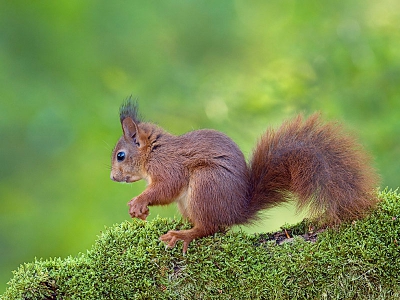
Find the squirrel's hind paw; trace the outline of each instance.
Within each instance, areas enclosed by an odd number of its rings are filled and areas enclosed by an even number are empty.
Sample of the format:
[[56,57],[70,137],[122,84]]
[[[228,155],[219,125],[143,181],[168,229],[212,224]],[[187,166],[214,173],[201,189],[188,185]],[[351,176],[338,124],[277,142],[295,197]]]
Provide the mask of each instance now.
[[185,233],[185,231],[168,231],[168,232],[160,237],[160,240],[167,244],[167,248],[172,248],[176,246],[177,241],[183,241],[183,253],[184,255],[187,251],[189,244],[193,239],[193,238],[189,236],[189,238]]

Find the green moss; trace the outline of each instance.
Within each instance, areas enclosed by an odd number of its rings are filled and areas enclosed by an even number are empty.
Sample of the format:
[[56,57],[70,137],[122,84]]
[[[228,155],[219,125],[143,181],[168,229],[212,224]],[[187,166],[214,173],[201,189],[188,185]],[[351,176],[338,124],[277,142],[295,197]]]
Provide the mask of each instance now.
[[[187,255],[183,257],[181,246],[168,250],[157,238],[170,229],[188,227],[189,225],[174,220],[158,219],[151,222],[136,220],[116,225],[104,231],[89,252],[78,256],[61,259],[38,260],[23,265],[16,271],[1,299],[192,299],[367,299],[390,299],[400,297],[400,195],[396,192],[386,190],[380,193],[382,201],[376,211],[366,218],[334,229],[327,230],[319,235],[317,242],[312,243],[296,236],[292,242],[279,245],[274,241],[268,241],[265,235],[249,235],[242,233],[219,234],[195,241],[190,245]],[[307,230],[308,224],[302,223],[287,229],[297,234]]]

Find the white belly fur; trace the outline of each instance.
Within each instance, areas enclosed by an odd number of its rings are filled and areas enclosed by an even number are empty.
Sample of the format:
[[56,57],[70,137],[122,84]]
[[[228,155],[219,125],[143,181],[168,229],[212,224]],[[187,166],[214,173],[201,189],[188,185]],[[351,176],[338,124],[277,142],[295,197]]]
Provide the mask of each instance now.
[[190,206],[188,205],[190,201],[191,189],[190,187],[189,187],[185,189],[181,191],[181,192],[175,200],[181,213],[184,218],[189,218],[190,220],[190,213],[189,208]]

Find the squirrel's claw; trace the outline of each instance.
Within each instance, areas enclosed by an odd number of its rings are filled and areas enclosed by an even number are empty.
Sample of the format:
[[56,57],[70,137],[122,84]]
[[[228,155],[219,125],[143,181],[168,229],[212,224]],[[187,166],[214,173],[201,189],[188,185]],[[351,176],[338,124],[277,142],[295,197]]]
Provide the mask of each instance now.
[[183,254],[186,254],[189,244],[192,240],[184,235],[182,232],[178,231],[167,231],[169,232],[165,234],[160,237],[160,240],[167,244],[166,247],[169,248],[174,248],[178,240],[179,241],[183,241]]
[[147,220],[146,219],[149,214],[149,209],[147,205],[148,204],[138,202],[137,197],[134,197],[129,203],[128,201],[129,210],[129,214],[130,214],[132,218],[139,218],[143,220]]

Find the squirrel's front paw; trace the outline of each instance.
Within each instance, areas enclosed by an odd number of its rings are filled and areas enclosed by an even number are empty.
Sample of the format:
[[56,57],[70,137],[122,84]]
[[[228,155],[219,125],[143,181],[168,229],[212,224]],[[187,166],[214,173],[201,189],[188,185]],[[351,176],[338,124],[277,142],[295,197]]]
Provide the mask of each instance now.
[[129,210],[129,214],[130,214],[132,218],[139,218],[143,220],[145,220],[149,214],[149,209],[146,203],[139,202],[137,197],[134,197],[129,203],[128,201]]

